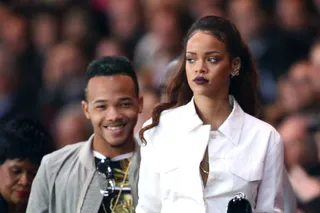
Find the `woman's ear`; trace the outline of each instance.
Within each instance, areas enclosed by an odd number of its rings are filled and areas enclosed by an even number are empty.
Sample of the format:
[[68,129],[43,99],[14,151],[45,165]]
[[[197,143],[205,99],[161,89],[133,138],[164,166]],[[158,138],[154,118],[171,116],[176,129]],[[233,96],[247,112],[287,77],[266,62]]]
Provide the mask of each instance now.
[[232,77],[237,76],[241,75],[240,74],[241,63],[241,59],[239,57],[235,57],[237,58],[232,59],[231,64],[231,75]]

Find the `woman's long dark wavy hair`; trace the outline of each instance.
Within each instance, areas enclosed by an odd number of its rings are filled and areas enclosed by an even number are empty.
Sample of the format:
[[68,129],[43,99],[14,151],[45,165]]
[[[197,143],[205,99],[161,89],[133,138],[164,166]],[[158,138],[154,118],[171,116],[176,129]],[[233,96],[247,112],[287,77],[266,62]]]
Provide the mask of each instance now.
[[253,116],[258,116],[259,107],[258,94],[259,83],[258,82],[258,74],[255,67],[250,53],[247,46],[243,41],[239,32],[233,24],[224,18],[216,16],[207,16],[200,19],[193,24],[186,35],[183,46],[184,46],[183,54],[181,58],[182,62],[181,67],[169,83],[167,89],[168,101],[164,103],[161,103],[154,108],[152,115],[152,123],[146,126],[139,131],[139,136],[143,143],[147,143],[144,137],[144,132],[158,125],[159,123],[161,113],[165,110],[178,107],[187,104],[192,99],[193,93],[188,84],[185,67],[186,63],[186,58],[185,54],[187,41],[198,31],[203,31],[212,35],[225,44],[228,52],[232,59],[238,57],[241,59],[241,65],[239,75],[232,78],[230,78],[229,94],[233,95],[243,110],[247,113]]

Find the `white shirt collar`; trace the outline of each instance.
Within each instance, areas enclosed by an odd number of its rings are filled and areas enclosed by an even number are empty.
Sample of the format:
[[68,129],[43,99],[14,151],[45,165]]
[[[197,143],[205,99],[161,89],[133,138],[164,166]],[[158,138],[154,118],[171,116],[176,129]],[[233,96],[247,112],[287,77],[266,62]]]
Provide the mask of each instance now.
[[[228,140],[229,140],[236,145],[238,145],[243,125],[245,113],[237,102],[233,96],[229,96],[230,100],[233,104],[233,108],[231,113],[223,123],[218,129],[218,131],[228,138]],[[197,113],[195,107],[194,100],[192,97],[192,99],[189,103],[185,105],[184,110],[186,111],[183,113],[187,116],[185,116],[186,121],[183,121],[183,125],[189,130],[187,131],[192,131],[198,127],[203,125],[202,121],[199,117]]]
[[[128,153],[122,154],[115,157],[110,160],[112,161],[118,161],[132,157],[133,153],[134,152],[130,152]],[[106,157],[102,154],[101,153],[94,150],[93,151],[94,156],[102,160],[102,159],[106,159]]]

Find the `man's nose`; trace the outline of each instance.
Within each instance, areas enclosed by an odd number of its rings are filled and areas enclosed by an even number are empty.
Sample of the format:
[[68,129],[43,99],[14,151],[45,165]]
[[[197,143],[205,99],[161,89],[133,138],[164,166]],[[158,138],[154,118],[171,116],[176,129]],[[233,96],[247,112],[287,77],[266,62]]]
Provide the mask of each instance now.
[[107,110],[107,114],[106,116],[107,120],[112,120],[110,121],[118,120],[122,118],[122,114],[119,109],[118,109],[115,107],[111,107]]

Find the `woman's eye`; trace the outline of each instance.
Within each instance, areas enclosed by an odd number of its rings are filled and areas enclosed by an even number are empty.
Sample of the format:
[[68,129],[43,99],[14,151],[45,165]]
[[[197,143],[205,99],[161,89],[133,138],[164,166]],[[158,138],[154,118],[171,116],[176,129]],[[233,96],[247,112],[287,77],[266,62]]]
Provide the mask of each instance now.
[[208,57],[208,61],[212,63],[216,63],[217,61],[217,59],[215,58],[210,57],[209,59]]
[[195,61],[195,59],[191,58],[186,58],[186,61],[190,63],[196,62]]
[[22,171],[22,169],[18,168],[13,168],[12,171],[14,174],[20,174]]

